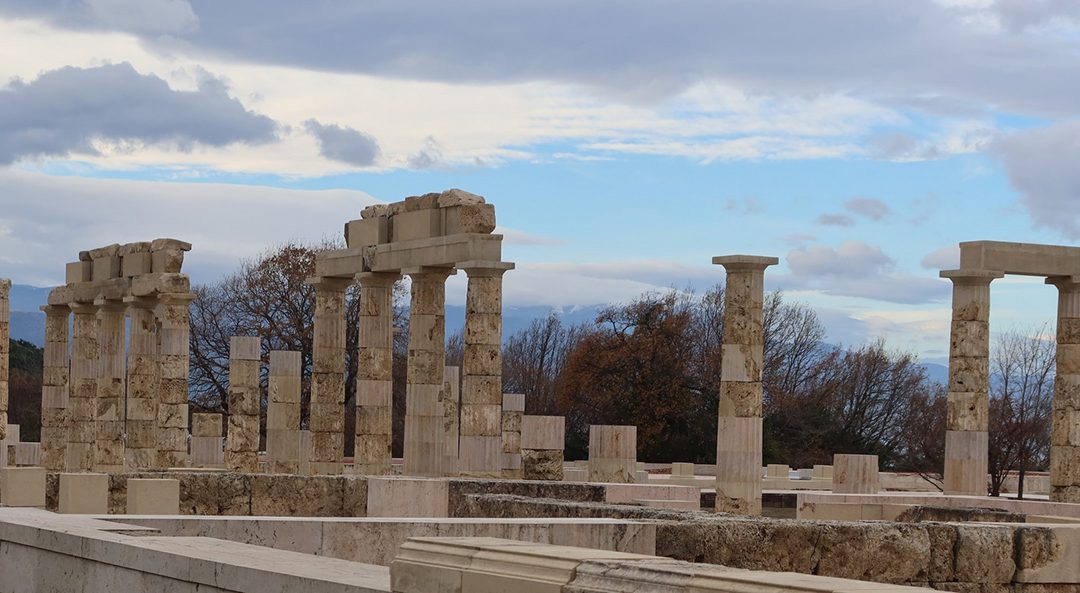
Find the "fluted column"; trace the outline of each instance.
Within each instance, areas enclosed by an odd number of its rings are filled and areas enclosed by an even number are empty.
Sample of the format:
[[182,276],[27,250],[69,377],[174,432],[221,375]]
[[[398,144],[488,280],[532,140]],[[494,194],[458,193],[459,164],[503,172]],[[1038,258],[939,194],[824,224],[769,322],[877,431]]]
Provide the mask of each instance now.
[[260,380],[261,358],[261,339],[257,337],[231,337],[228,400],[229,407],[227,444],[225,454],[225,466],[232,471],[255,474],[258,470],[258,453],[260,437],[260,411],[261,391]]
[[123,404],[125,389],[125,316],[126,308],[122,302],[98,299],[95,303],[98,307],[100,356],[97,383],[97,427],[94,469],[99,472],[114,473],[122,472],[124,461],[124,422],[125,412]]
[[97,383],[99,352],[97,307],[91,304],[72,303],[70,307],[74,315],[73,319],[69,398],[68,402],[70,418],[68,443],[66,453],[66,470],[74,472],[93,470],[95,462],[94,454],[97,431]]
[[60,472],[66,469],[66,453],[70,419],[68,407],[69,365],[69,318],[72,310],[66,306],[44,306],[40,308],[45,314],[45,342],[43,372],[41,445],[42,449],[42,464],[49,471]]
[[980,270],[951,270],[941,272],[941,277],[950,279],[953,284],[949,374],[947,401],[947,424],[944,475],[944,494],[983,496],[987,494],[988,450],[989,354],[990,283],[995,279],[1003,277],[1003,273]]
[[157,468],[164,469],[175,467],[185,467],[188,463],[189,344],[190,336],[189,306],[196,296],[189,293],[160,294],[157,311],[159,340],[159,356],[161,371],[158,406]]
[[410,307],[404,447],[404,470],[406,475],[421,476],[439,476],[443,474],[443,462],[445,455],[443,433],[443,413],[440,395],[444,380],[445,350],[445,281],[454,271],[449,268],[425,268],[403,270],[411,279]]
[[357,275],[360,286],[360,303],[358,341],[358,360],[356,392],[356,413],[354,470],[356,474],[383,475],[391,473],[393,336],[393,285],[401,278],[400,274],[367,272]]
[[1048,278],[1046,282],[1058,288],[1056,371],[1054,389],[1051,435],[1050,470],[1051,500],[1057,502],[1080,502],[1080,277]]
[[346,323],[345,318],[345,291],[352,281],[336,278],[316,278],[308,281],[314,286],[316,294],[313,349],[313,365],[309,417],[309,428],[311,433],[312,451],[310,470],[317,475],[334,475],[342,473],[344,448],[345,354]]
[[0,279],[0,440],[5,439],[8,421],[9,390],[10,326],[10,302],[9,298],[11,283],[10,279]]
[[722,352],[717,446],[716,511],[745,515],[761,515],[762,422],[762,374],[764,339],[763,328],[764,272],[767,267],[779,263],[776,257],[733,255],[713,258],[713,263],[725,266],[726,274],[723,319]]
[[155,468],[157,463],[158,399],[161,376],[161,366],[159,351],[158,323],[155,312],[157,305],[157,298],[129,297],[124,300],[128,305],[130,324],[130,344],[128,349],[125,464],[127,471],[140,471]]
[[513,263],[497,261],[469,261],[459,265],[468,275],[464,338],[464,356],[462,368],[462,393],[460,417],[459,474],[467,476],[496,478],[502,476],[502,280],[504,273],[514,267]]

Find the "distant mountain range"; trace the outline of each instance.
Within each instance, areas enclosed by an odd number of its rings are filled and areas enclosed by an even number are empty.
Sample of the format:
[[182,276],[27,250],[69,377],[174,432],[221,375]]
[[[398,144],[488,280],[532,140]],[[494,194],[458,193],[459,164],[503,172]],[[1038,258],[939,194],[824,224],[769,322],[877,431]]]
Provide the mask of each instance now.
[[[48,292],[52,289],[21,285],[13,285],[11,291],[11,338],[26,340],[40,347],[44,345],[44,314],[38,309],[47,303]],[[510,336],[527,327],[536,319],[545,317],[553,313],[561,317],[564,324],[571,325],[592,322],[606,305],[591,305],[557,308],[546,306],[504,307],[503,318],[503,336]],[[446,332],[448,336],[461,331],[464,325],[465,307],[461,305],[447,305],[446,310]],[[946,365],[934,363],[922,363],[932,381],[943,383],[947,381],[948,370]]]

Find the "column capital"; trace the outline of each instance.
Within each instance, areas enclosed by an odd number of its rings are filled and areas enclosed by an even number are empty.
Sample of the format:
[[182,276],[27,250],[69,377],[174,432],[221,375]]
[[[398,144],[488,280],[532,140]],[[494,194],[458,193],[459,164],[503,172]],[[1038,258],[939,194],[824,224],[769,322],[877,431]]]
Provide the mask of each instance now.
[[71,307],[67,305],[44,305],[39,308],[48,317],[68,317],[71,313]]
[[128,296],[123,299],[124,304],[131,308],[153,310],[158,306],[159,302],[156,297],[134,296]]
[[401,273],[414,279],[417,277],[429,277],[444,280],[450,276],[456,275],[457,271],[454,267],[421,266],[416,266],[408,268],[402,268]]
[[158,295],[157,300],[158,304],[172,305],[175,304],[189,304],[198,298],[196,294],[192,293],[163,293]]
[[736,254],[738,255],[716,256],[712,258],[713,265],[723,265],[727,271],[763,271],[767,267],[779,264],[779,257],[746,255]]
[[398,272],[362,272],[355,275],[355,280],[363,286],[391,286],[402,278],[402,274]]
[[72,302],[68,306],[75,315],[95,315],[99,309],[94,303]]
[[516,264],[512,262],[485,260],[470,260],[457,264],[457,267],[465,272],[469,277],[501,276],[507,271],[515,269]]
[[102,297],[98,297],[94,302],[99,311],[108,312],[125,312],[127,307],[123,300],[119,299],[106,299]]
[[1062,292],[1071,292],[1080,290],[1080,276],[1052,276],[1045,279],[1045,284],[1055,286]]
[[354,278],[347,278],[323,276],[316,276],[305,279],[305,283],[313,287],[318,291],[344,292],[354,282]]
[[943,270],[939,272],[939,277],[951,280],[954,285],[989,285],[993,280],[1003,278],[1004,273],[999,271],[976,269],[955,269],[951,270]]

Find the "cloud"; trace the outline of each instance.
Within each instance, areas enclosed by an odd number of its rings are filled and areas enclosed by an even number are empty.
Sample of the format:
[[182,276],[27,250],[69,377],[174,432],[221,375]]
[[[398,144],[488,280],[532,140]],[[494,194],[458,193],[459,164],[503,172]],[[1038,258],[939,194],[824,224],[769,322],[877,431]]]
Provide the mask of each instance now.
[[840,213],[824,213],[819,215],[816,220],[817,224],[827,226],[838,226],[849,227],[854,225],[855,221],[851,216]]
[[990,148],[1004,166],[1010,182],[1021,194],[1020,203],[1027,211],[1036,226],[1052,229],[1073,240],[1080,239],[1080,212],[1077,208],[1077,200],[1080,195],[1080,141],[1080,120],[1067,120],[1045,127],[1029,129],[1000,137]]
[[954,243],[940,248],[924,256],[920,263],[924,269],[935,270],[941,270],[956,269],[960,267],[960,252],[959,245]]
[[424,147],[407,158],[407,166],[412,169],[418,169],[422,170],[435,168],[443,162],[443,154],[441,146],[434,137],[428,136],[425,140]]
[[872,198],[858,197],[854,197],[844,202],[845,209],[858,215],[875,221],[879,221],[889,214],[890,210],[888,206],[880,200]]
[[185,269],[196,282],[214,280],[223,273],[232,271],[240,259],[253,256],[280,242],[294,240],[317,242],[326,239],[340,239],[343,222],[356,218],[362,208],[377,201],[365,192],[349,190],[312,191],[213,183],[175,183],[46,176],[10,168],[0,170],[0,187],[4,188],[0,218],[0,268],[16,282],[42,286],[61,284],[64,279],[64,263],[75,260],[78,251],[109,244],[152,239],[158,237],[174,237],[191,242],[195,246],[185,261]]
[[227,95],[221,81],[206,79],[196,91],[174,91],[158,76],[140,74],[128,63],[89,68],[67,67],[43,73],[31,82],[16,80],[0,91],[0,164],[8,164],[24,158],[44,156],[65,156],[75,153],[95,155],[105,150],[128,150],[141,145],[159,145],[188,151],[195,143],[221,147],[233,143],[265,143],[275,139],[276,125],[272,119],[246,110],[240,102]]
[[369,134],[347,127],[329,124],[325,125],[314,119],[310,119],[304,122],[304,128],[318,140],[320,154],[326,158],[361,167],[366,167],[374,164],[380,153],[379,145],[376,139]]
[[[933,0],[881,0],[720,2],[693,0],[670,5],[644,0],[604,0],[586,3],[564,0],[541,3],[507,3],[500,0],[479,0],[463,4],[418,0],[407,4],[324,0],[301,3],[278,0],[192,0],[188,3],[154,0],[155,5],[169,8],[183,26],[166,36],[140,18],[131,23],[92,16],[85,2],[18,0],[0,7],[8,15],[40,17],[56,25],[77,28],[106,28],[136,33],[162,51],[210,54],[227,60],[293,66],[317,70],[460,83],[516,83],[542,80],[586,85],[639,102],[675,95],[701,80],[722,80],[753,92],[813,94],[851,88],[853,94],[909,100],[932,94],[941,99],[1041,114],[1073,113],[1080,88],[1080,60],[1069,36],[1050,36],[1027,30],[1033,25],[1075,26],[1075,1],[1002,2],[989,6]],[[111,0],[116,5],[135,4],[136,0]],[[189,7],[198,24],[181,14]]]
[[772,284],[780,288],[792,290],[814,290],[827,295],[854,297],[898,303],[915,304],[937,301],[947,296],[947,287],[935,278],[909,275],[895,272],[895,261],[878,246],[859,241],[846,241],[835,248],[825,245],[802,247],[789,251],[786,259],[790,274],[775,274],[771,276]]
[[57,25],[76,29],[113,30],[152,35],[167,34],[192,33],[198,28],[198,20],[191,5],[185,0],[6,0],[0,10],[14,16],[45,16]]

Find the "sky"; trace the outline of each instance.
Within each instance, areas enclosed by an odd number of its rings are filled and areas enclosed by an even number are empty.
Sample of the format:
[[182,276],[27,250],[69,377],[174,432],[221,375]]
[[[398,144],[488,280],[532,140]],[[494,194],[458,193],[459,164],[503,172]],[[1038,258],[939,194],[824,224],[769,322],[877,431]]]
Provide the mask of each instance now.
[[[958,264],[958,242],[981,239],[1074,245],[1080,234],[1080,3],[1073,0],[672,0],[506,2],[502,0],[350,0],[0,0],[0,274],[24,285],[55,286],[80,249],[170,235],[195,244],[184,266],[195,282],[211,282],[276,243],[340,238],[342,226],[367,205],[455,187],[482,195],[496,205],[505,258],[518,264],[505,279],[506,305],[564,308],[623,301],[649,290],[706,289],[724,278],[710,257],[728,254],[774,255],[781,263],[767,272],[767,287],[818,309],[831,342],[855,345],[883,336],[890,346],[939,362],[947,357],[950,286],[936,274]],[[992,328],[1031,331],[1054,318],[1056,292],[1038,280],[1008,277],[993,284]],[[463,275],[448,284],[448,303],[464,301]]]

